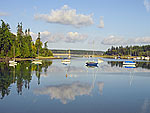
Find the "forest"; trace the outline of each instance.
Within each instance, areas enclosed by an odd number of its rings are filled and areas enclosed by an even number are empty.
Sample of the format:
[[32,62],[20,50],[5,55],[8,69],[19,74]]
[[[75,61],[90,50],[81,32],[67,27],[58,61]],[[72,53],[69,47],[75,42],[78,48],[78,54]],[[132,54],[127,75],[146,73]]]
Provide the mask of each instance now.
[[53,56],[53,55],[52,51],[48,49],[48,46],[46,41],[44,44],[44,48],[40,37],[40,33],[39,31],[38,36],[35,42],[33,41],[31,36],[30,33],[30,29],[26,29],[23,33],[23,27],[22,22],[17,24],[17,33],[16,35],[12,33],[10,27],[8,23],[6,23],[2,20],[1,19],[0,34],[0,58],[14,58],[12,57],[21,58],[31,58],[39,56],[47,57],[49,56]]
[[126,56],[124,55],[131,56],[150,56],[150,45],[145,45],[141,46],[127,46],[125,47],[121,46],[117,47],[113,47],[113,46],[107,50],[104,54],[105,55],[113,55]]

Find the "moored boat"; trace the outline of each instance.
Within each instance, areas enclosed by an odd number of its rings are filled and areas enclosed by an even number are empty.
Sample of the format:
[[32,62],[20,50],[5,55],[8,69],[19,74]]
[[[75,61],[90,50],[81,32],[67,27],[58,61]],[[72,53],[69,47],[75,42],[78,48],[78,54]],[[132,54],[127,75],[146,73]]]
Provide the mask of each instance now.
[[87,61],[86,64],[86,66],[97,66],[99,64],[95,61]]
[[133,61],[125,61],[124,60],[123,65],[135,65],[137,63]]
[[42,64],[42,60],[35,59],[31,62],[34,64]]

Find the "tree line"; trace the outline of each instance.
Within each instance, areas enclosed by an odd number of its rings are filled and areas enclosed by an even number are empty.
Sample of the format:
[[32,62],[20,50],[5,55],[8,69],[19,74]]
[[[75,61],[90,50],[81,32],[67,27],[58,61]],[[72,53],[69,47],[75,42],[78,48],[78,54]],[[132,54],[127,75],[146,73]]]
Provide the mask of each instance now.
[[45,56],[45,57],[49,56],[53,56],[52,51],[48,49],[47,42],[44,43],[44,48],[43,46],[42,48],[43,44],[40,37],[40,33],[39,31],[38,36],[35,42],[35,44],[32,40],[32,38],[30,34],[30,29],[26,29],[24,33],[23,31],[23,27],[22,22],[17,24],[17,33],[16,35],[12,33],[11,33],[9,24],[4,22],[5,21],[1,20],[0,33],[0,58],[4,58],[8,57],[10,58],[14,57],[21,58],[30,58],[40,56]]
[[135,56],[150,56],[150,45],[145,45],[141,46],[127,46],[125,47],[121,46],[117,47],[113,47],[113,46],[107,50],[104,54],[105,55],[117,55],[122,56],[126,55]]

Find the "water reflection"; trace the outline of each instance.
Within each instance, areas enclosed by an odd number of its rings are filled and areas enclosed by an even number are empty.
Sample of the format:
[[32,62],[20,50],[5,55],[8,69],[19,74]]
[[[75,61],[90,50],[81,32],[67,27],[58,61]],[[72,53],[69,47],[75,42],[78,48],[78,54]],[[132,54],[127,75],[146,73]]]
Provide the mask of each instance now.
[[[149,69],[150,69],[150,62],[136,62],[136,67],[138,68],[142,67],[140,68]],[[108,64],[110,64],[112,68],[113,67],[115,66],[116,67],[123,67],[123,62],[117,61],[119,62],[113,61],[108,61]]]
[[[34,93],[38,95],[38,94],[43,95],[49,95],[51,99],[56,99],[60,100],[63,104],[66,104],[71,101],[75,100],[77,96],[81,96],[90,95],[92,91],[93,88],[94,90],[96,78],[97,66],[95,66],[89,67],[89,65],[87,69],[88,71],[86,72],[90,71],[88,69],[92,69],[92,81],[91,79],[92,83],[90,84],[91,83],[86,83],[78,81],[76,81],[70,84],[65,84],[53,85],[49,85],[45,87],[41,88],[38,88],[34,90]],[[65,67],[66,75],[64,76],[68,77],[72,77],[74,76],[70,73],[72,72],[76,72],[82,68],[79,68],[72,66],[69,65]],[[101,96],[103,93],[104,82],[97,82],[97,83],[100,93]],[[57,68],[58,70],[60,69],[58,68]],[[82,70],[81,72],[83,72]],[[90,72],[89,74],[91,74]]]
[[75,82],[71,84],[64,84],[56,85],[48,86],[44,88],[40,89],[37,89],[33,92],[36,94],[46,95],[50,95],[50,98],[53,99],[58,99],[64,104],[68,103],[70,101],[76,100],[75,99],[76,96],[89,95],[92,89],[91,85],[87,83]]
[[32,72],[36,71],[35,72],[38,79],[38,84],[40,84],[40,75],[43,68],[45,73],[47,72],[48,65],[49,67],[52,63],[52,61],[43,61],[42,65],[35,65],[30,63],[32,62],[28,61],[22,61],[18,63],[19,64],[14,67],[16,68],[10,66],[5,62],[0,62],[0,90],[1,98],[2,100],[5,96],[10,94],[10,90],[11,90],[10,86],[13,84],[16,84],[17,88],[18,95],[22,95],[22,90],[23,86],[27,89],[31,88],[30,87],[30,83],[32,79]]

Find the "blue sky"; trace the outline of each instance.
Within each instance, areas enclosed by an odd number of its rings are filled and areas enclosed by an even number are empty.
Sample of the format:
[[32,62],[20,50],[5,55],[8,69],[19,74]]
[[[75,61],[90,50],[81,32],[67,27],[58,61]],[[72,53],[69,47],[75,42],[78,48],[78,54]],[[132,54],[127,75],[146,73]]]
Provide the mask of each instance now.
[[[127,45],[137,45],[150,44],[150,31],[149,33],[150,27],[150,0],[6,0],[1,1],[0,14],[0,19],[2,19],[6,22],[10,24],[12,33],[16,33],[16,27],[18,22],[23,22],[23,29],[30,28],[31,30],[31,34],[35,40],[38,32],[41,32],[41,38],[43,42],[48,40],[49,44],[49,48],[66,49],[93,49],[92,43],[94,40],[94,50],[105,50],[112,46]],[[102,18],[100,25],[100,17]]]

